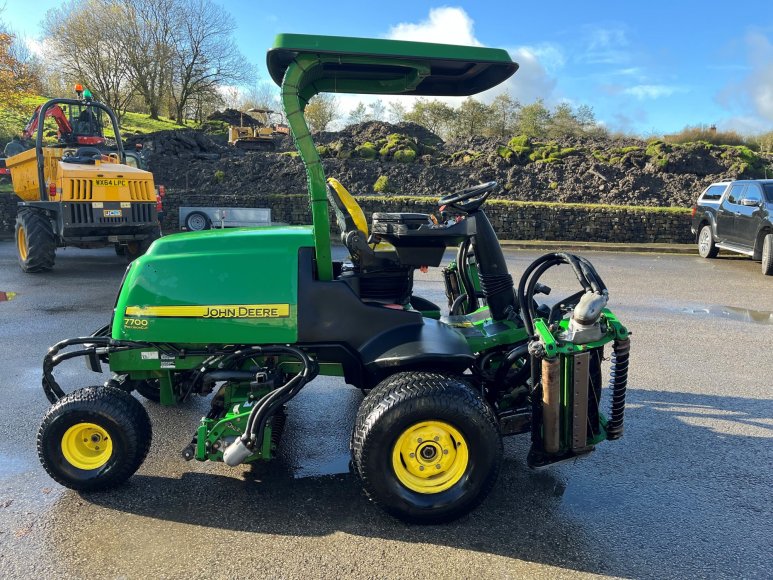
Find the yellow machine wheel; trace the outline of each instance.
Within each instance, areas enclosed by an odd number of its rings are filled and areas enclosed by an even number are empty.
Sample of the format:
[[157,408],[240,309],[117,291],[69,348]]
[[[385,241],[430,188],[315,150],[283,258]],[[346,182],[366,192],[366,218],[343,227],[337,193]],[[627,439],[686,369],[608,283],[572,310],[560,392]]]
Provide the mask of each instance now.
[[126,480],[139,468],[147,454],[151,443],[152,431],[148,415],[141,403],[127,392],[113,387],[88,387],[64,396],[49,409],[38,432],[38,453],[42,464],[51,477],[66,487],[82,491],[88,491],[113,488]]
[[20,260],[25,261],[27,260],[28,254],[27,244],[26,237],[26,231],[23,225],[20,224],[16,230],[16,240],[18,252]]
[[96,424],[85,422],[72,425],[63,435],[61,445],[64,458],[74,467],[85,470],[96,469],[107,463],[111,456],[113,449],[112,440],[107,430]]
[[52,269],[55,262],[56,240],[51,221],[46,214],[40,211],[28,209],[23,209],[17,214],[15,230],[15,239],[19,264],[23,271],[29,273],[37,273]]
[[470,511],[482,501],[494,485],[501,464],[502,444],[495,414],[483,397],[462,379],[430,372],[402,372],[387,378],[374,388],[364,399],[358,412],[352,439],[352,458],[354,467],[368,496],[388,512],[403,520],[420,523],[434,523],[452,520]]
[[464,474],[468,466],[469,458],[468,446],[460,432],[455,428],[447,423],[439,421],[425,421],[411,426],[401,434],[394,446],[392,457],[392,467],[401,483],[413,491],[426,494],[442,492],[450,488],[458,482]]

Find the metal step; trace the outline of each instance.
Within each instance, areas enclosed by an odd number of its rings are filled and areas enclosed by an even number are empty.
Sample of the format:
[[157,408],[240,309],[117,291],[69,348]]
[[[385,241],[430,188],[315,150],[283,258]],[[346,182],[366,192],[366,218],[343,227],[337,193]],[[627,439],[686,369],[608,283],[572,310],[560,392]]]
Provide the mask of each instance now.
[[755,250],[725,242],[720,243],[715,244],[718,248],[742,254],[750,256],[753,256]]

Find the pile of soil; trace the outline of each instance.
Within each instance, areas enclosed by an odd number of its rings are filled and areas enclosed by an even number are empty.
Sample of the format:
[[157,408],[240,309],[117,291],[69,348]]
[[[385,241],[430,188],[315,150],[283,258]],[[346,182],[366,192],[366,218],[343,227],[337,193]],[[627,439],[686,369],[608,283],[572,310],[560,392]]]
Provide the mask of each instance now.
[[[764,170],[773,175],[773,158],[741,148],[721,147],[700,143],[679,146],[628,139],[569,139],[559,143],[508,141],[490,138],[474,137],[446,142],[424,127],[411,123],[394,124],[373,121],[347,127],[340,132],[322,132],[314,135],[327,175],[340,179],[354,194],[372,194],[378,178],[387,177],[387,186],[378,193],[438,196],[484,181],[497,180],[501,186],[494,197],[530,201],[690,207],[702,189],[713,181],[763,176]],[[174,130],[141,136],[156,182],[166,186],[242,195],[306,193],[306,174],[290,137],[278,138],[276,151],[241,151],[196,130]],[[409,150],[410,156],[397,158],[394,147]],[[371,158],[364,158],[363,145],[369,149]]]

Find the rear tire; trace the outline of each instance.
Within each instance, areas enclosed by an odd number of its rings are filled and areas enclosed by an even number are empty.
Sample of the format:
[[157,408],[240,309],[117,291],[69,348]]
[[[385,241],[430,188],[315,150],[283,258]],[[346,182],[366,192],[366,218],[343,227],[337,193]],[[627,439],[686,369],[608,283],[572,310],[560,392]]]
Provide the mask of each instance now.
[[161,237],[159,232],[155,232],[143,239],[135,241],[131,241],[125,246],[124,255],[126,258],[128,263],[130,263],[146,253],[153,242],[160,237]]
[[80,491],[91,491],[108,489],[118,486],[135,473],[146,457],[150,447],[152,436],[152,428],[147,412],[139,401],[123,390],[113,387],[86,387],[65,396],[50,408],[45,416],[38,433],[37,444],[40,461],[48,473],[54,480],[68,488]]
[[763,275],[773,275],[773,233],[769,233],[763,238],[762,248],[761,267]]
[[47,271],[53,268],[55,260],[56,240],[51,221],[44,213],[31,210],[21,210],[16,217],[15,236],[18,258],[21,269],[27,273],[37,273]]
[[712,230],[710,225],[704,225],[699,232],[698,245],[699,254],[702,258],[711,259],[716,257],[719,251],[714,242]]
[[364,400],[358,412],[352,439],[352,454],[353,464],[368,497],[393,516],[409,522],[422,523],[435,523],[453,520],[473,510],[493,488],[502,460],[502,443],[494,412],[482,397],[461,379],[428,372],[406,372],[394,375],[381,382]]

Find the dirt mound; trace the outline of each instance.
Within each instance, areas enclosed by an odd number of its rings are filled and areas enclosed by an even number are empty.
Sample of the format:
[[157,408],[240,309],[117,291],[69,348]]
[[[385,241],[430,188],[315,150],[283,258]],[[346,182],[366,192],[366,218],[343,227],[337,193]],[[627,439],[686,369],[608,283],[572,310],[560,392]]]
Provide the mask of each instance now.
[[[481,182],[495,180],[501,185],[493,197],[530,201],[690,207],[703,187],[716,180],[764,176],[764,171],[773,172],[773,157],[755,153],[744,147],[714,146],[702,143],[678,145],[632,139],[567,139],[560,142],[533,140],[520,135],[508,141],[493,138],[471,137],[444,142],[436,134],[412,123],[393,124],[373,121],[347,127],[339,132],[324,132],[314,136],[327,175],[337,177],[355,194],[375,193],[438,196]],[[289,136],[280,139],[274,152],[244,152],[220,144],[199,131],[181,130],[143,136],[143,144],[152,152],[150,167],[159,183],[204,192],[227,192],[241,195],[306,193],[305,171]]]
[[141,143],[145,152],[155,156],[176,157],[196,157],[204,159],[217,159],[226,149],[202,131],[187,129],[169,130],[137,136],[127,139],[127,145],[131,147],[136,143]]
[[213,121],[221,121],[233,125],[254,127],[261,124],[249,114],[243,114],[237,110],[228,108],[222,111],[217,111],[208,116],[206,120]]

